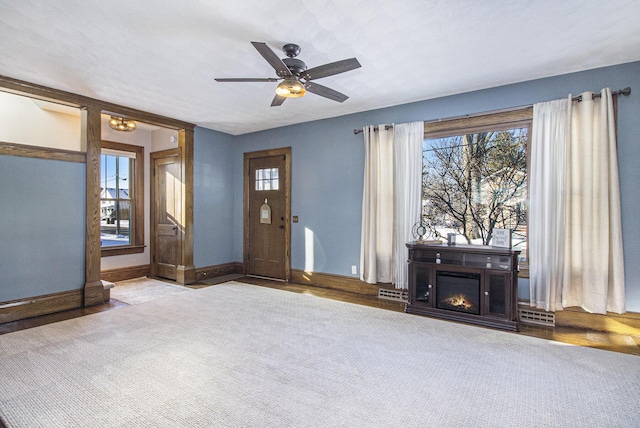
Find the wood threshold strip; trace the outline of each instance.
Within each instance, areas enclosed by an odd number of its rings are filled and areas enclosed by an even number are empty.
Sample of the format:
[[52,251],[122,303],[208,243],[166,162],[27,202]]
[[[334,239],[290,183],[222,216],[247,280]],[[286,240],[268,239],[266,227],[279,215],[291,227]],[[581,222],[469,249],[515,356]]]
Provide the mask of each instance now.
[[81,163],[85,163],[86,157],[86,153],[68,150],[20,144],[16,143],[2,142],[0,140],[0,155],[14,156],[52,160]]

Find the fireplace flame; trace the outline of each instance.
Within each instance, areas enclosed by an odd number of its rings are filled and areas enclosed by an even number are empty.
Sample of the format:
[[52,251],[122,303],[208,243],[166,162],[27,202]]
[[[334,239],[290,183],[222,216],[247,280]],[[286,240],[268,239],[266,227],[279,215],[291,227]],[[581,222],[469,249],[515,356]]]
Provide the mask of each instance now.
[[475,305],[467,299],[465,295],[461,294],[455,294],[443,300],[443,303],[456,307],[464,308],[466,310],[471,310]]

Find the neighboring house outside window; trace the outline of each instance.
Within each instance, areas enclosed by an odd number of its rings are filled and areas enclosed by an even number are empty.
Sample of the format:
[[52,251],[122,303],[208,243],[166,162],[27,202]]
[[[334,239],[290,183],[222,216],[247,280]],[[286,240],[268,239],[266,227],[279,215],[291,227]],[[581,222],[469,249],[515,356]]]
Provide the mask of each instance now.
[[144,159],[144,147],[104,141],[101,144],[100,180],[101,218],[101,251],[103,256],[137,253],[144,251],[144,207],[143,203],[144,193],[143,183]]
[[456,234],[456,244],[491,245],[493,229],[512,229],[512,248],[521,250],[520,265],[526,269],[522,276],[527,276],[527,142],[530,135],[531,108],[510,112],[485,115],[426,124],[423,146],[423,170],[422,215],[430,239],[446,240],[449,233]]

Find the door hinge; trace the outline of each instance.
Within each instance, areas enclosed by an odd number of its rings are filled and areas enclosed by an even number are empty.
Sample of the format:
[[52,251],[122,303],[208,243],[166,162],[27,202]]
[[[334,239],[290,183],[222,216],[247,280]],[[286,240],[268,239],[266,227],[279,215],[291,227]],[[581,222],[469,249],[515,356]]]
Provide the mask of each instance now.
[[155,254],[152,258],[154,263],[156,262],[156,257]]

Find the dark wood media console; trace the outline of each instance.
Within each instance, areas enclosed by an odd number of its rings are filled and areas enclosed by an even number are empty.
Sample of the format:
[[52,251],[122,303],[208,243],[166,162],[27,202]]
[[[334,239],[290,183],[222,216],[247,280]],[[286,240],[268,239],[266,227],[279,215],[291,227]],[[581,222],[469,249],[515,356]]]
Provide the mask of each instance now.
[[427,244],[416,242],[406,244],[409,254],[409,298],[405,312],[441,318],[514,331],[518,331],[517,304],[518,258],[519,250],[486,246],[466,245]]

